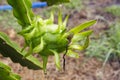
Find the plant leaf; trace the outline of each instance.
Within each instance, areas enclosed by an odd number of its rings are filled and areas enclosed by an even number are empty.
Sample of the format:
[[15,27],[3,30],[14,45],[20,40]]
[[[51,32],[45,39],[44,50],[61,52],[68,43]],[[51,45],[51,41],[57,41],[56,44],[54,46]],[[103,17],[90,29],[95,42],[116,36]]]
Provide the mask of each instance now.
[[53,50],[49,50],[54,53],[55,57],[55,63],[57,67],[57,69],[61,69],[60,62],[60,58],[59,54],[55,51]]
[[82,40],[91,35],[93,31],[91,30],[87,30],[89,31],[85,31],[80,33],[75,34],[72,39],[71,42],[72,43]]
[[89,43],[89,37],[87,37],[85,41],[84,45],[81,46],[81,45],[73,43],[69,46],[69,49],[76,49],[81,51],[82,50],[86,49],[88,47]]
[[76,34],[85,29],[91,26],[96,23],[96,20],[92,20],[90,21],[89,21],[77,26],[69,31],[69,33],[71,33]]
[[68,50],[67,55],[68,56],[76,58],[79,58],[79,54],[71,50]]
[[83,50],[84,48],[85,47],[78,45],[72,45],[68,48],[71,49]]
[[44,41],[42,36],[41,38],[41,43],[32,50],[34,51],[32,52],[37,53],[43,50],[44,46]]
[[10,40],[7,35],[1,32],[0,33],[0,53],[5,57],[10,57],[13,62],[18,63],[19,63],[23,66],[25,66],[31,69],[36,69],[34,70],[42,69],[42,66],[40,62],[38,61],[40,60],[38,60],[31,55],[25,58],[23,58],[26,53],[25,51],[21,52],[21,49],[18,45],[11,41]]
[[43,62],[43,68],[45,75],[47,72],[46,68],[48,60],[48,56],[42,56]]

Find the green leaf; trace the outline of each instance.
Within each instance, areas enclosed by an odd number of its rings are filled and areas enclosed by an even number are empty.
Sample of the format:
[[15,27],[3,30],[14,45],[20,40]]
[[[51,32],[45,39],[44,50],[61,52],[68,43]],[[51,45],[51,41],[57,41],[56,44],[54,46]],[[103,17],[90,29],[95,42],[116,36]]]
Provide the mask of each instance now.
[[[50,18],[43,21],[44,22],[43,25],[44,23],[49,24],[54,24],[54,15],[52,11],[50,17]],[[40,19],[40,18],[39,17],[39,19]],[[41,21],[41,23],[42,23],[42,22]]]
[[32,47],[32,43],[30,41],[30,46],[28,51],[24,56],[23,58],[25,58],[31,55],[32,55],[33,51]]
[[82,40],[91,35],[93,31],[91,30],[87,30],[89,31],[85,31],[80,33],[75,34],[72,39],[71,42],[72,43]]
[[76,58],[79,58],[79,54],[71,50],[68,50],[67,55],[68,56]]
[[74,43],[70,44],[69,49],[76,49],[81,51],[82,50],[86,49],[89,45],[89,37],[87,37],[84,43],[84,45],[82,45]]
[[90,21],[89,21],[77,26],[69,31],[69,33],[71,33],[76,34],[85,29],[91,26],[96,23],[96,20],[92,20]]
[[11,68],[10,67],[6,65],[1,62],[0,63],[0,80],[21,80],[21,77],[18,75],[11,72]]
[[62,25],[62,16],[61,11],[59,11],[58,18],[58,25]]
[[55,57],[55,63],[57,67],[57,69],[61,69],[60,62],[60,58],[59,54],[55,51],[53,50],[49,50],[54,53]]
[[63,3],[70,2],[70,0],[40,0],[43,1],[47,2],[48,6],[54,5],[55,4],[59,4]]
[[48,60],[48,56],[42,56],[43,62],[43,68],[45,75],[47,72],[46,68]]
[[70,45],[69,49],[73,49],[82,50],[84,49],[84,47],[79,45]]
[[34,70],[42,69],[42,66],[38,59],[35,58],[31,55],[25,58],[22,58],[25,56],[26,52],[25,51],[21,52],[21,49],[18,45],[11,41],[10,40],[7,35],[1,32],[0,33],[0,53],[5,57],[10,57],[13,62],[19,63],[23,66],[25,66],[31,69],[36,69]]
[[18,19],[19,24],[23,26],[23,28],[31,24],[32,18],[33,20],[34,15],[31,8],[32,6],[32,4],[30,0],[7,0],[7,1],[13,8],[13,12],[14,16]]
[[41,43],[32,50],[34,51],[32,52],[37,53],[43,50],[44,46],[44,42],[42,36],[41,38]]
[[[64,26],[68,25],[67,24],[67,20],[68,21],[69,16],[68,14],[65,18],[65,19],[63,23]],[[65,29],[67,27],[63,28]]]

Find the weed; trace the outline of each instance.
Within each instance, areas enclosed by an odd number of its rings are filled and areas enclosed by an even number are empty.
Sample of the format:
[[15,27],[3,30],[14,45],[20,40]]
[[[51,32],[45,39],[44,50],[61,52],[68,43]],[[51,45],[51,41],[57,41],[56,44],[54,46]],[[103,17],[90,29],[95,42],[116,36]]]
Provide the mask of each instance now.
[[2,11],[4,12],[0,12],[0,22],[1,26],[0,27],[4,28],[2,29],[12,28],[16,30],[16,31],[20,31],[21,29],[20,25],[16,23],[18,22],[15,21],[17,21],[14,17],[11,11]]
[[90,57],[95,57],[106,62],[110,60],[110,61],[115,59],[116,57],[119,61],[120,55],[120,23],[116,22],[118,23],[113,24],[110,28],[111,29],[105,32],[105,33],[101,35],[99,39],[95,40],[92,40],[90,45],[88,49],[87,50],[86,55]]
[[115,16],[119,16],[120,18],[120,5],[111,5],[113,6],[109,6],[105,8],[105,11],[111,13]]

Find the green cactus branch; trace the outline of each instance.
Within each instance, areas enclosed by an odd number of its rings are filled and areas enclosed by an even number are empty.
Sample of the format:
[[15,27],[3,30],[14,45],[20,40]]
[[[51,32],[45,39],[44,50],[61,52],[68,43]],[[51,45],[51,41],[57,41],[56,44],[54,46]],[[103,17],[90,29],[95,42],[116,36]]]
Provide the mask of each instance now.
[[25,66],[31,69],[38,70],[38,69],[42,69],[42,66],[40,62],[35,58],[31,55],[26,58],[23,58],[26,53],[25,51],[21,53],[20,50],[21,52],[21,48],[15,43],[10,40],[7,35],[1,32],[0,33],[0,53],[5,57],[10,57],[13,62],[18,63],[19,63],[23,66]]
[[32,20],[34,16],[32,9],[31,10],[32,4],[30,0],[7,0],[7,1],[13,8],[13,12],[14,16],[18,19],[18,23],[21,25],[22,25],[23,28],[26,27],[31,24]]
[[21,80],[21,77],[18,75],[12,72],[10,67],[6,65],[1,62],[0,63],[0,80]]

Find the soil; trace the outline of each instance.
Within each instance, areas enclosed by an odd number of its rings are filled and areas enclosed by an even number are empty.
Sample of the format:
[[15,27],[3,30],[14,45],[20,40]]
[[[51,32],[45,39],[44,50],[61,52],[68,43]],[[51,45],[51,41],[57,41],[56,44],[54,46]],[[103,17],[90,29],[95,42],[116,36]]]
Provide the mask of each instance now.
[[[0,55],[0,61],[4,62],[4,63],[9,65],[15,73],[18,73],[22,78],[22,80],[120,80],[120,66],[118,62],[112,62],[113,65],[112,66],[108,63],[107,62],[105,66],[103,66],[103,62],[100,61],[95,58],[87,58],[84,54],[84,52],[78,53],[80,54],[80,58],[78,59],[70,58],[66,56],[66,69],[65,71],[61,70],[60,71],[56,70],[54,62],[54,57],[51,56],[47,65],[47,75],[44,74],[42,70],[32,70],[25,68],[27,67],[22,67],[21,65],[17,63],[13,63],[9,58],[6,58]],[[86,7],[80,11],[75,11],[70,14],[70,18],[69,21],[68,26],[71,26],[68,28],[70,28],[75,25],[77,25],[85,21],[93,19],[97,19],[99,21],[95,25],[90,28],[93,29],[95,34],[98,35],[99,35],[99,33],[105,30],[109,29],[110,22],[114,21],[115,19],[115,17],[111,14],[107,13],[102,9],[105,8],[105,7],[113,4],[117,4],[115,3],[119,0],[93,0],[87,1],[87,0],[82,3],[86,6]],[[10,38],[16,42],[21,46],[24,44],[24,39],[19,36],[17,36],[15,30],[13,29],[5,29],[7,30],[0,29],[0,31],[2,31],[8,34]],[[61,66],[62,64],[62,56],[64,55],[61,55]]]

